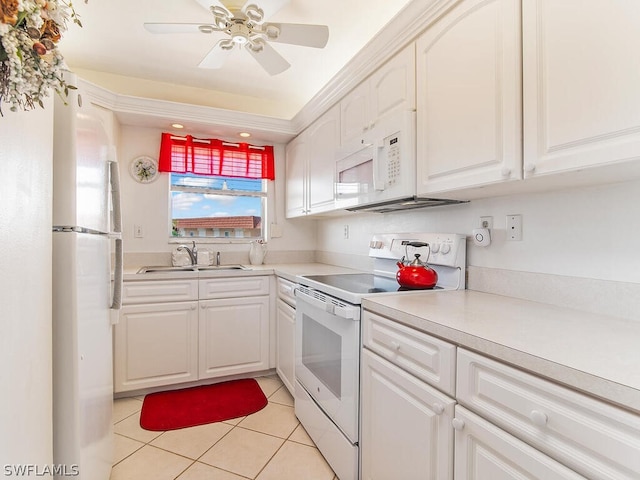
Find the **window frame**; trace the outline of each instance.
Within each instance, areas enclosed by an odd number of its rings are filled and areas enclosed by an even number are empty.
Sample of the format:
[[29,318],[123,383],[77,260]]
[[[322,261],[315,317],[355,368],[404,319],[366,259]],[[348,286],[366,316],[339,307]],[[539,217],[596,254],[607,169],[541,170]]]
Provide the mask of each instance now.
[[[270,196],[271,186],[269,186],[275,182],[264,179],[253,179],[262,182],[262,191],[257,191],[215,190],[196,186],[192,187],[186,186],[178,186],[175,190],[172,181],[172,175],[186,175],[179,173],[169,173],[168,178],[168,226],[169,244],[178,244],[193,241],[204,244],[247,244],[257,240],[262,240],[266,242],[268,237],[267,227],[268,223],[267,219],[268,215],[268,200]],[[251,237],[235,237],[232,231],[229,237],[193,236],[173,236],[173,191],[192,193],[225,196],[231,196],[252,197],[261,198],[262,221],[261,236]],[[202,176],[209,178],[226,178],[228,177],[206,176]]]

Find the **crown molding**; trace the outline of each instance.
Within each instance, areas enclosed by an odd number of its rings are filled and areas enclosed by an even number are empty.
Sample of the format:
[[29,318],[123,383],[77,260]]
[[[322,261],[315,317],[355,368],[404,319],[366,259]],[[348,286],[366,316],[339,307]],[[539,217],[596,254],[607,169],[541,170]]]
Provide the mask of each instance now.
[[154,127],[167,129],[171,123],[183,123],[188,130],[193,133],[201,132],[205,133],[213,131],[218,135],[233,137],[240,131],[248,131],[256,139],[280,143],[288,143],[298,132],[294,130],[292,122],[288,120],[242,112],[162,100],[117,94],[85,80],[80,79],[80,84],[93,103],[104,108],[111,110],[116,116],[121,124]]
[[371,40],[359,52],[346,66],[335,75],[327,85],[314,96],[292,120],[296,130],[300,132],[310,125],[317,118],[338,102],[354,88],[410,43],[461,0],[414,0],[405,7]]

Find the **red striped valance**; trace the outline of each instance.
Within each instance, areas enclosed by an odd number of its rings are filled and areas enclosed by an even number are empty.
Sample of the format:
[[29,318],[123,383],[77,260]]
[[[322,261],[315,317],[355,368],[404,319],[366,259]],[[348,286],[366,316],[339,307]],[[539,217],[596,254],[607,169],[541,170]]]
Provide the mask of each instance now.
[[184,174],[189,173],[200,175],[219,176],[253,179],[260,179],[275,180],[275,175],[273,146],[255,146],[244,143],[230,143],[215,139],[199,139],[188,135],[184,137],[178,136],[168,133],[163,133],[161,143],[159,159],[159,171]]

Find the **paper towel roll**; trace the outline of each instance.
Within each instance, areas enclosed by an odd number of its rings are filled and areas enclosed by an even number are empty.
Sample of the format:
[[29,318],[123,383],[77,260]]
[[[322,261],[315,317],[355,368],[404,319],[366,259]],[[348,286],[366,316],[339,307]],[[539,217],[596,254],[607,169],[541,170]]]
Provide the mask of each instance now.
[[205,265],[210,265],[210,252],[206,250],[202,250],[198,252],[198,265],[202,265],[207,266]]

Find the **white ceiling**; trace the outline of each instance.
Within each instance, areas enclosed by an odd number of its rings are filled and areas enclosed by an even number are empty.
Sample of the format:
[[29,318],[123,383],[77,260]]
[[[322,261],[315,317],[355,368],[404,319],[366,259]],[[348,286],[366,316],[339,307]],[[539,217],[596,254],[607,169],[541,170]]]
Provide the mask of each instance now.
[[[324,50],[276,43],[273,47],[293,65],[286,71],[273,77],[268,75],[246,51],[236,51],[220,70],[201,69],[196,67],[222,34],[182,34],[154,35],[143,29],[143,22],[212,23],[213,16],[195,0],[91,0],[87,3],[73,2],[84,28],[71,24],[59,46],[67,64],[84,78],[115,93],[201,105],[291,120],[348,62],[351,58],[411,0],[292,0],[266,21],[323,24],[329,26],[329,41]],[[221,0],[226,4],[243,0]]]

